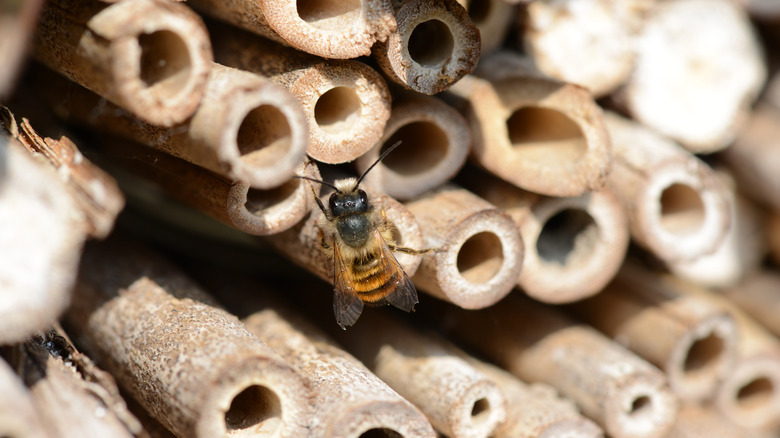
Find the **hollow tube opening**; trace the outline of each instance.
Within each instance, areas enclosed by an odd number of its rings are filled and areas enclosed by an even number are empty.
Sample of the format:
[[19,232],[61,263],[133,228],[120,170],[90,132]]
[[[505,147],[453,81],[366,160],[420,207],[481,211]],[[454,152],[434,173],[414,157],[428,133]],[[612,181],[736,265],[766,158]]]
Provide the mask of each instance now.
[[358,18],[362,10],[362,0],[297,0],[296,4],[298,15],[301,20],[313,25],[324,25],[323,21],[329,21],[340,20],[347,24]]
[[686,374],[701,371],[712,367],[722,355],[724,350],[724,341],[721,337],[714,333],[710,333],[709,335],[694,342],[689,349],[684,364],[684,371]]
[[261,215],[263,211],[275,205],[277,205],[292,197],[296,191],[300,186],[302,180],[294,178],[275,188],[264,190],[250,188],[247,193],[245,206],[246,210],[252,214]]
[[241,436],[247,434],[253,434],[259,431],[270,433],[281,424],[281,402],[277,394],[269,388],[259,385],[253,385],[246,388],[233,398],[229,409],[225,414],[225,424],[229,436]]
[[459,251],[457,257],[457,267],[462,277],[471,283],[476,284],[486,283],[492,279],[499,271],[504,262],[503,249],[501,241],[496,234],[489,232],[482,232],[472,236],[464,242]]
[[277,108],[271,105],[261,105],[247,113],[239,128],[236,141],[242,162],[248,166],[265,167],[272,166],[289,152],[292,140],[291,133],[291,128],[285,115]]
[[489,401],[485,398],[480,398],[474,402],[471,413],[472,418],[476,418],[483,414],[487,413],[490,409],[490,405]]
[[187,84],[192,64],[189,51],[183,38],[176,33],[168,30],[162,30],[154,32],[138,35],[138,43],[141,49],[140,64],[140,79],[149,87],[155,87],[163,98],[169,98],[181,92]]
[[314,111],[314,117],[318,126],[325,131],[332,134],[336,134],[341,133],[349,129],[346,125],[353,123],[359,118],[361,103],[356,91],[353,87],[339,86],[331,89],[321,95],[316,103]]
[[562,210],[548,219],[544,225],[537,239],[536,249],[541,260],[546,263],[557,263],[563,265],[567,263],[574,254],[587,254],[595,246],[599,232],[597,225],[593,218],[584,210],[570,208]]
[[563,162],[573,162],[578,160],[587,152],[587,146],[584,134],[580,128],[573,120],[563,113],[557,110],[542,107],[526,106],[515,110],[508,118],[506,123],[508,138],[517,153],[521,153],[529,159],[537,161],[554,161],[557,167]]
[[383,160],[383,165],[398,174],[411,175],[425,172],[434,167],[446,157],[450,146],[449,139],[446,133],[437,124],[425,121],[420,121],[407,124],[395,131],[384,143],[380,151],[380,155],[399,140],[403,143]]
[[649,412],[652,408],[652,401],[650,397],[646,395],[642,395],[634,399],[628,412],[629,416],[640,416],[644,415]]
[[675,183],[666,188],[662,193],[660,198],[661,212],[660,224],[668,232],[674,234],[686,234],[697,231],[704,224],[705,212],[704,203],[698,192],[688,185],[679,183]]
[[774,395],[774,384],[768,377],[757,377],[741,387],[736,394],[736,402],[740,409],[749,410],[762,409],[768,403]]
[[435,68],[452,58],[454,47],[454,37],[447,24],[439,20],[433,19],[421,23],[416,26],[409,37],[408,44],[408,48],[409,54],[413,61],[427,68]]
[[385,428],[373,428],[361,434],[359,438],[403,438],[403,435],[391,429]]

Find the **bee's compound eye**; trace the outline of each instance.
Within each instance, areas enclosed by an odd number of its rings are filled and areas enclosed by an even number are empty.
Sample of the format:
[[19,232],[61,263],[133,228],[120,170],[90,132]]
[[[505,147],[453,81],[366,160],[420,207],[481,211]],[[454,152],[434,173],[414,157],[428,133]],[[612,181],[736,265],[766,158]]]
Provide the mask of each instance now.
[[360,203],[363,204],[367,204],[368,200],[367,199],[367,195],[365,191],[361,190],[358,191],[359,199]]
[[337,207],[337,202],[336,195],[334,192],[329,198],[329,207],[331,211],[335,210]]

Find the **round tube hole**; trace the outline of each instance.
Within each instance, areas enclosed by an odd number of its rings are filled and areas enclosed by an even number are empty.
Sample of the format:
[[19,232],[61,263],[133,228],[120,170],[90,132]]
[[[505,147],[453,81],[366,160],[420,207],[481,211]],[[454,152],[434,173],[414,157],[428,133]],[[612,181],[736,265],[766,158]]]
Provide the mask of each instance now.
[[632,402],[629,413],[630,416],[640,416],[646,414],[651,410],[652,406],[652,402],[650,396],[639,396]]
[[276,393],[266,387],[259,385],[253,385],[246,388],[233,398],[229,409],[225,414],[225,424],[229,436],[240,436],[252,434],[262,431],[271,434],[281,423],[281,403]]
[[774,386],[771,380],[765,377],[758,377],[741,387],[737,393],[736,400],[740,409],[751,410],[762,409],[769,403],[774,394]]
[[248,113],[244,118],[238,130],[236,141],[242,162],[250,166],[258,166],[267,167],[272,166],[289,152],[291,144],[291,129],[286,117],[278,108],[270,105],[261,105]]
[[434,167],[446,157],[450,146],[447,134],[435,123],[423,121],[406,124],[394,132],[383,145],[380,151],[380,155],[399,140],[403,143],[390,154],[384,158],[382,164],[394,172],[405,175],[419,174],[428,171]]
[[454,46],[454,38],[449,28],[443,21],[433,19],[423,22],[417,25],[410,35],[408,43],[408,48],[409,54],[413,61],[426,68],[437,68],[452,57]]
[[587,257],[595,246],[599,238],[599,230],[593,218],[585,211],[578,209],[564,209],[554,215],[546,221],[537,239],[536,249],[541,260],[546,263],[555,263],[563,265],[571,262],[571,256]]
[[723,354],[724,346],[724,342],[722,338],[711,332],[709,335],[694,342],[689,349],[684,364],[684,371],[686,374],[699,372],[711,368]]
[[486,283],[492,279],[499,271],[504,261],[502,244],[500,239],[493,232],[482,232],[472,236],[463,243],[458,253],[457,260],[457,267],[462,277],[471,283],[476,284]]
[[403,435],[391,429],[385,428],[373,428],[361,434],[359,438],[403,438]]
[[661,210],[661,216],[660,221],[663,228],[668,232],[675,234],[686,234],[697,231],[704,223],[705,211],[704,204],[698,192],[689,186],[684,184],[677,183],[669,186],[662,192],[660,200]]
[[320,96],[315,106],[314,117],[317,124],[324,131],[335,134],[340,133],[348,129],[345,126],[358,120],[361,106],[360,100],[354,88],[343,86],[339,86],[331,89]]
[[[555,161],[556,166],[560,166],[561,161],[573,162],[580,159],[588,149],[583,132],[575,122],[563,113],[557,110],[539,107],[528,106],[517,109],[509,117],[506,122],[508,138],[516,151],[528,156],[528,158],[537,161]],[[550,148],[556,148],[552,152]]]
[[185,87],[191,67],[191,61],[189,51],[183,39],[176,33],[166,30],[139,35],[138,42],[141,50],[140,63],[140,78],[148,87],[157,86],[163,98],[169,98],[175,95]]
[[321,21],[332,21],[337,18],[347,25],[354,20],[358,18],[362,10],[362,4],[361,0],[341,0],[337,1],[327,0],[297,0],[296,5],[299,17],[304,21],[310,24],[316,24]]
[[303,181],[299,179],[292,179],[279,186],[268,190],[254,189],[250,188],[247,193],[245,206],[246,210],[252,214],[259,215],[263,215],[265,210],[271,207],[282,203],[292,197]]

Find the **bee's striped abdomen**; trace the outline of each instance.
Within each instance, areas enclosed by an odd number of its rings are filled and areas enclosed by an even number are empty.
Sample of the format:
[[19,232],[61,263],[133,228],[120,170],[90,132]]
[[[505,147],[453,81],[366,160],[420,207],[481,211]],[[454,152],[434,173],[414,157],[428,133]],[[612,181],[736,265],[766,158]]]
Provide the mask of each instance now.
[[393,291],[399,281],[398,274],[395,270],[388,269],[376,258],[372,258],[361,264],[356,263],[351,266],[351,272],[354,284],[352,284],[362,301],[369,303],[376,303]]

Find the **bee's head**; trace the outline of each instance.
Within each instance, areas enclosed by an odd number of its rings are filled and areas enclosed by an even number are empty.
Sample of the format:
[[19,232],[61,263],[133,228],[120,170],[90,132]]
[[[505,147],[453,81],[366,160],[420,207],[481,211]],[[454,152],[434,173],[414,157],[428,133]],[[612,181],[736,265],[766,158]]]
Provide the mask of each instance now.
[[339,191],[332,194],[329,199],[329,208],[334,217],[338,217],[345,214],[356,213],[362,213],[370,211],[371,207],[366,192],[356,187],[352,190],[348,191]]

